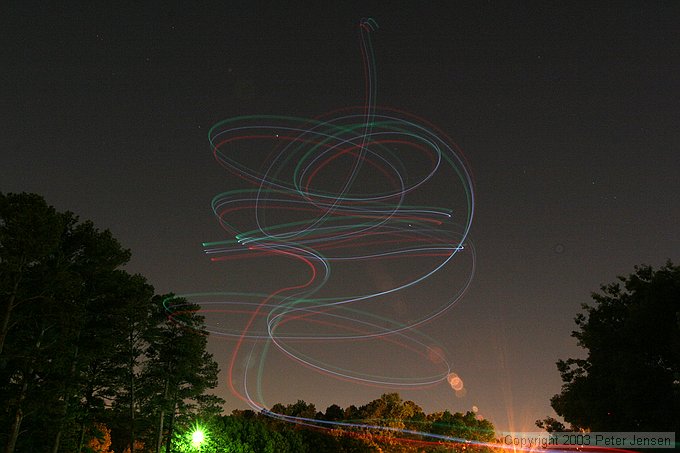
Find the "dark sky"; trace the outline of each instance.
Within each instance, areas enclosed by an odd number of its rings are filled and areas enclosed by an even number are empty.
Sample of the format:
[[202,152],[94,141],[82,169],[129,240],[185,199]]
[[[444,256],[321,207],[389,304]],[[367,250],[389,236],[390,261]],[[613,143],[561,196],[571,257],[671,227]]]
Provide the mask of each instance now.
[[[239,115],[264,114],[310,117],[363,102],[364,85],[358,35],[359,19],[373,16],[380,27],[372,36],[377,68],[377,103],[417,114],[441,128],[463,149],[475,182],[475,216],[470,237],[476,248],[476,272],[470,290],[452,310],[419,330],[441,345],[452,369],[465,381],[466,395],[457,397],[446,383],[423,390],[399,392],[431,412],[437,410],[467,411],[475,406],[500,429],[534,430],[533,421],[552,414],[548,399],[561,388],[555,360],[581,354],[569,334],[574,328],[573,318],[593,290],[642,263],[660,267],[668,258],[680,262],[680,74],[680,5],[676,2],[426,2],[347,2],[343,5],[309,3],[221,2],[190,7],[179,2],[148,3],[130,8],[90,3],[24,1],[6,7],[1,19],[0,192],[38,192],[59,210],[70,210],[110,231],[134,252],[129,270],[146,275],[159,292],[274,291],[294,272],[276,260],[212,263],[205,256],[201,242],[226,239],[210,208],[212,196],[235,187],[235,179],[214,161],[207,138],[208,129],[218,121]],[[305,399],[323,410],[328,404],[363,404],[390,389],[361,386],[319,376],[280,356],[272,353],[263,384],[267,404]],[[364,345],[354,359],[379,364],[386,374],[419,366],[381,346],[372,351]],[[211,338],[210,348],[226,370],[231,341]],[[218,393],[227,399],[227,409],[246,406],[228,393],[223,373]],[[324,346],[326,355],[346,356],[344,347]],[[446,297],[435,291],[424,297]]]

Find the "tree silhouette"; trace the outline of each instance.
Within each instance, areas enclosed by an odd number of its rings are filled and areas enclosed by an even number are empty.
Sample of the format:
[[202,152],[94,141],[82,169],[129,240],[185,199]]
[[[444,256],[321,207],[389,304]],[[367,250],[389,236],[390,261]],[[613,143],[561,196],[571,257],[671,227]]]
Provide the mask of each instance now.
[[114,451],[121,452],[128,448],[133,452],[143,445],[151,446],[160,434],[172,432],[172,423],[162,428],[163,408],[172,420],[198,412],[215,415],[221,412],[221,399],[204,393],[216,385],[217,365],[207,352],[203,320],[197,312],[199,307],[185,307],[179,315],[185,318],[183,326],[170,322],[159,298],[143,276],[129,274],[121,268],[130,258],[130,251],[123,248],[108,230],[99,230],[89,221],[81,221],[73,213],[57,211],[36,194],[0,194],[0,408],[0,446],[5,453],[17,451],[85,451],[99,427],[106,427]]
[[572,425],[597,431],[680,431],[680,268],[669,262],[657,271],[649,266],[637,266],[631,275],[619,278],[619,282],[601,286],[601,293],[593,293],[594,305],[583,304],[584,312],[574,318],[579,330],[571,332],[580,346],[588,351],[587,359],[558,360],[557,366],[564,383],[561,392],[551,399],[552,408]]

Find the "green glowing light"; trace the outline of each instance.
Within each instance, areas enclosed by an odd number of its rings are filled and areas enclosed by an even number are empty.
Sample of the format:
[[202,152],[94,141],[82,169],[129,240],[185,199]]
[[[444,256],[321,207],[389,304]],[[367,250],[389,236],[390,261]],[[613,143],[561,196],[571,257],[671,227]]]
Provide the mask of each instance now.
[[199,447],[204,440],[204,432],[200,429],[196,429],[191,433],[192,445],[195,447]]

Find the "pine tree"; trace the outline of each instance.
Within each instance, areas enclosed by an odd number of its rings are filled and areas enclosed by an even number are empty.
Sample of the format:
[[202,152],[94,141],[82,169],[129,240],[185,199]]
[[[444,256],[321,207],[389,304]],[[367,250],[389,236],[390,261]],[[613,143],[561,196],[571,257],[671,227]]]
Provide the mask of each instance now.
[[207,339],[203,317],[199,312],[199,305],[189,304],[186,300],[167,296],[161,304],[161,298],[156,298],[159,306],[163,305],[167,310],[163,319],[158,322],[154,340],[151,344],[149,351],[150,360],[145,364],[145,375],[149,381],[155,383],[155,391],[147,398],[151,408],[156,408],[157,429],[156,452],[160,452],[162,443],[165,437],[166,452],[170,452],[174,428],[177,422],[201,410],[206,411],[211,405],[213,413],[221,400],[214,398],[205,398],[204,393],[217,385],[218,366],[211,354],[206,351]]

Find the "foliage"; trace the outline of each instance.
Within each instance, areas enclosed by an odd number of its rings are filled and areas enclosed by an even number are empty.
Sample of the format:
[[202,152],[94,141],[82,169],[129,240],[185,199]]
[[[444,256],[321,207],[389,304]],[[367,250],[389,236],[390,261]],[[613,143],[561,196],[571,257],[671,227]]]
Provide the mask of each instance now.
[[587,428],[598,431],[680,431],[680,268],[669,262],[656,271],[649,266],[638,266],[631,275],[619,278],[619,282],[601,286],[601,293],[592,294],[594,305],[583,304],[584,313],[578,314],[575,319],[578,329],[572,333],[580,346],[588,351],[587,358],[561,360],[556,363],[564,383],[561,392],[551,399],[552,406],[558,414],[577,428]]
[[100,423],[96,423],[94,429],[93,435],[87,444],[86,448],[92,453],[114,453],[110,450],[111,442],[111,434],[109,429],[104,425]]
[[[95,448],[97,433],[104,435],[97,449],[108,452],[110,439],[113,451],[139,451],[142,445],[153,445],[159,431],[155,412],[148,409],[155,396],[163,392],[163,382],[151,377],[162,374],[180,387],[173,395],[183,401],[175,406],[178,417],[195,413],[197,408],[215,414],[221,401],[203,393],[216,385],[217,365],[205,351],[205,335],[195,335],[190,352],[203,363],[191,365],[203,374],[202,380],[186,378],[186,370],[163,368],[167,363],[153,360],[161,354],[177,353],[171,341],[185,346],[191,336],[186,332],[168,338],[157,334],[171,330],[160,300],[143,276],[129,274],[121,268],[130,260],[130,251],[123,248],[108,230],[99,230],[89,221],[81,221],[71,212],[58,212],[36,194],[0,194],[0,408],[0,446],[4,452],[84,451]],[[202,331],[202,319],[195,316],[190,327]],[[184,403],[184,397],[195,402],[194,408]]]
[[[403,431],[401,429],[433,433],[472,440],[493,441],[494,429],[490,422],[480,419],[472,412],[463,413],[445,411],[427,415],[413,401],[405,401],[396,393],[388,393],[360,407],[352,406],[344,409],[334,403],[323,412],[316,411],[315,405],[301,400],[286,405],[279,403],[272,406],[271,410],[260,413],[236,410],[229,416],[214,417],[199,424],[206,434],[206,441],[200,445],[200,451],[205,453],[232,452],[293,452],[366,453],[389,452],[393,453],[455,451],[464,451],[465,444],[446,442],[437,443],[431,439]],[[188,452],[197,451],[196,447],[191,445],[191,435],[196,425],[192,425],[176,432],[173,444],[177,452]],[[286,417],[304,417],[307,421],[303,424],[297,424],[277,418],[275,413]],[[328,425],[327,421],[344,422],[355,425]],[[354,418],[347,419],[348,414]]]
[[[147,351],[148,359],[145,364],[143,375],[147,381],[153,383],[152,392],[147,395],[147,412],[153,413],[158,422],[157,432],[166,437],[166,451],[170,451],[171,442],[175,424],[185,424],[197,415],[219,412],[218,406],[224,401],[214,396],[203,395],[207,390],[217,385],[218,367],[211,354],[206,351],[208,333],[203,330],[204,320],[199,313],[199,306],[169,295],[158,299],[157,307],[165,304],[171,314],[170,318],[163,317],[152,333],[153,338]],[[156,444],[161,444],[159,436]]]
[[[65,427],[73,427],[75,419],[81,415],[80,399],[85,381],[84,370],[106,350],[97,340],[97,333],[90,322],[104,294],[101,286],[115,269],[128,261],[130,254],[106,231],[99,231],[89,222],[81,222],[70,212],[58,213],[39,196],[31,194],[0,194],[0,290],[3,317],[1,333],[0,376],[0,393],[7,402],[6,418],[1,422],[5,427],[4,451],[13,452],[22,430],[34,433],[23,438],[30,444],[41,444],[56,452],[62,442]],[[81,421],[81,430],[87,427]]]
[[535,421],[536,426],[544,430],[549,433],[558,432],[566,432],[574,430],[572,429],[567,429],[565,425],[559,421],[552,417],[546,417],[545,419]]
[[456,438],[489,442],[494,439],[495,430],[492,423],[485,419],[478,418],[474,412],[469,411],[464,414],[458,412],[453,414],[448,411],[429,415],[428,419],[432,424],[430,430],[434,433]]

